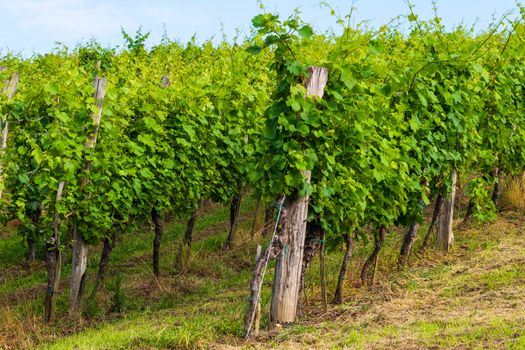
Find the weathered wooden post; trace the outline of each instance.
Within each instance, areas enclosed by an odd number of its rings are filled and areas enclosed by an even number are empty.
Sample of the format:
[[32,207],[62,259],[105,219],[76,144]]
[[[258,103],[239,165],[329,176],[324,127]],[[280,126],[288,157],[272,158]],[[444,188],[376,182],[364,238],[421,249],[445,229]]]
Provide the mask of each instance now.
[[[76,221],[74,228],[73,238],[74,242],[72,258],[72,267],[70,289],[70,297],[69,312],[71,316],[78,313],[83,293],[87,263],[88,246],[82,235],[78,230],[78,224]],[[95,147],[102,113],[102,110],[106,87],[106,79],[102,78],[96,77],[94,83],[95,91],[94,96],[97,102],[97,110],[91,116],[94,127],[93,131],[88,137],[84,145],[84,152],[86,153]],[[92,161],[84,156],[84,164],[83,168],[86,173],[90,171],[92,166]],[[81,179],[80,186],[82,190],[89,182],[88,174],[85,174]]]
[[[255,317],[254,324],[254,336],[258,337],[259,333],[260,323],[261,313],[261,309],[260,300],[257,300],[256,303]],[[259,245],[257,246],[255,262],[257,263],[261,257],[262,251],[262,247]]]
[[[285,208],[287,209],[286,226],[284,234],[286,243],[277,260],[272,295],[270,317],[272,324],[285,324],[295,322],[301,281],[301,274],[303,258],[303,252],[306,230],[309,196],[301,196],[297,195],[288,198],[285,203]],[[324,89],[328,79],[328,69],[321,67],[309,67],[309,76],[305,85],[307,90],[307,96],[315,96],[322,98],[324,93]],[[310,184],[311,176],[311,171],[303,171],[304,181]]]
[[451,247],[453,243],[454,239],[453,231],[452,227],[453,223],[453,214],[455,202],[456,186],[457,174],[454,168],[451,175],[451,192],[445,200],[443,206],[443,211],[439,220],[439,224],[438,228],[436,244],[437,248],[443,251],[447,252]]
[[[19,80],[19,74],[15,71],[11,76],[10,80],[4,82],[5,85],[2,91],[6,96],[9,101],[15,95],[17,88]],[[7,147],[8,131],[8,123],[7,116],[3,116],[3,126],[0,138],[0,155],[4,154]],[[3,164],[0,164],[0,181],[4,182],[3,181]],[[0,200],[3,194],[3,189],[0,187]],[[5,71],[7,67],[0,67],[0,71]]]

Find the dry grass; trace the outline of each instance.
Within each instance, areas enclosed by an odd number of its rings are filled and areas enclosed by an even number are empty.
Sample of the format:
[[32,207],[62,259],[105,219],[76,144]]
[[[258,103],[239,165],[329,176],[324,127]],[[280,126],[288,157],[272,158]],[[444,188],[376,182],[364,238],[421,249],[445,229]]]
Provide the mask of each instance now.
[[[65,349],[100,349],[119,348],[141,349],[196,348],[229,349],[239,348],[342,349],[501,348],[525,348],[525,252],[524,217],[522,212],[504,212],[497,222],[456,232],[457,241],[452,252],[445,255],[431,250],[411,260],[411,266],[399,272],[395,264],[402,234],[400,230],[391,231],[381,255],[376,286],[361,289],[358,285],[360,268],[370,249],[359,243],[349,267],[350,276],[345,293],[345,305],[330,306],[327,314],[323,314],[319,298],[317,259],[312,265],[307,281],[308,303],[299,323],[295,326],[262,332],[260,339],[244,343],[240,336],[255,243],[247,243],[225,253],[219,248],[227,230],[227,220],[219,215],[226,210],[210,211],[195,234],[196,240],[185,274],[173,275],[168,272],[174,257],[164,253],[163,272],[159,278],[152,276],[149,263],[150,244],[138,245],[132,251],[122,250],[126,246],[116,246],[115,260],[109,267],[106,288],[99,294],[99,303],[93,317],[79,325],[67,319],[47,328],[42,322],[40,304],[32,293],[34,285],[40,287],[40,282],[6,290],[3,296],[5,301],[16,296],[27,295],[16,307],[0,307],[0,349],[48,348]],[[114,275],[125,274],[122,287],[126,294],[128,311],[118,314],[106,314],[113,293],[111,286]],[[330,301],[342,251],[326,254]],[[266,328],[271,286],[271,270],[263,292],[264,311],[262,329]],[[167,241],[163,248],[168,252],[175,252],[176,240]],[[251,223],[251,215],[244,214],[243,223]],[[240,231],[249,237],[249,229],[245,224]],[[21,277],[13,272],[14,276],[7,276],[9,281]],[[129,244],[144,240],[146,233]],[[20,288],[31,293],[21,294]]]
[[0,349],[4,350],[19,349],[28,349],[33,348],[37,340],[40,327],[39,325],[41,322],[35,317],[22,316],[19,310],[9,307],[2,307],[0,310]]
[[430,348],[434,349],[509,348],[525,349],[525,245],[522,221],[508,218],[480,228],[457,232],[458,240],[453,252],[444,256],[436,252],[429,252],[413,262],[413,267],[402,272],[387,271],[374,287],[349,289],[346,294],[346,305],[331,307],[327,315],[308,314],[299,325],[266,334],[263,343],[256,344],[257,348],[297,349],[302,348],[331,349],[416,349]]
[[525,171],[521,176],[513,177],[511,178],[503,184],[502,203],[506,207],[525,212]]

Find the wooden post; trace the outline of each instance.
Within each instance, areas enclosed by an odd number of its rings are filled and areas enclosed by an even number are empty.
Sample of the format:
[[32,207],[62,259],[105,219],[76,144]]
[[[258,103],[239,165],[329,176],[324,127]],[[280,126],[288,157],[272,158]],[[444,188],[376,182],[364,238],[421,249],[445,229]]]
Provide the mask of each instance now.
[[[83,293],[85,278],[85,274],[87,266],[87,259],[88,247],[81,233],[78,229],[78,222],[76,222],[74,229],[74,242],[72,258],[72,267],[70,289],[70,298],[69,311],[70,315],[74,315],[78,313]],[[84,149],[85,153],[94,148],[96,144],[102,111],[103,102],[106,88],[106,79],[102,78],[96,77],[94,83],[95,91],[94,96],[97,101],[97,111],[91,114],[92,121],[94,125],[94,129],[87,139],[84,145]],[[86,172],[81,179],[80,185],[81,189],[87,185],[89,180],[87,174],[91,169],[92,163],[88,158],[84,156],[84,171]]]
[[[47,323],[53,321],[55,316],[55,312],[56,296],[58,292],[60,282],[61,266],[60,235],[59,229],[60,225],[60,217],[57,209],[55,208],[54,224],[53,226],[54,234],[52,238],[46,241],[46,265],[48,277],[48,281],[44,303],[45,313],[45,322]],[[61,181],[58,186],[56,196],[55,207],[61,199],[65,182]]]
[[[2,91],[6,95],[8,100],[12,99],[16,92],[19,80],[19,74],[15,71],[11,76],[10,80],[4,82],[5,85]],[[8,132],[8,123],[7,116],[3,116],[3,123],[4,123],[1,134],[0,139],[0,155],[4,156],[3,155],[7,146]],[[0,164],[0,181],[4,182],[3,181],[3,164]],[[3,194],[3,189],[0,187],[0,200]],[[0,67],[0,71],[5,71],[7,67]]]
[[[301,281],[301,276],[308,209],[309,196],[296,196],[288,199],[285,203],[288,212],[285,235],[287,243],[278,258],[276,266],[272,296],[270,317],[272,324],[285,324],[295,322]],[[315,96],[322,98],[328,77],[328,69],[320,67],[309,67],[309,76],[305,85],[307,90],[307,96]],[[304,181],[309,184],[311,179],[311,171],[303,171]]]
[[164,88],[169,87],[167,86],[171,86],[170,85],[169,77],[166,75],[165,75],[161,78],[161,86]]
[[445,201],[443,205],[443,212],[439,220],[439,224],[438,228],[436,244],[437,248],[443,251],[447,252],[451,247],[453,243],[454,239],[453,231],[452,227],[453,223],[453,213],[455,201],[456,187],[457,174],[454,168],[451,175],[451,192],[448,197]]
[[[255,301],[256,305],[254,325],[254,331],[253,333],[256,338],[259,334],[260,324],[261,313],[261,309],[260,300]],[[257,263],[261,257],[262,251],[262,247],[259,245],[257,246],[255,263],[257,264]]]

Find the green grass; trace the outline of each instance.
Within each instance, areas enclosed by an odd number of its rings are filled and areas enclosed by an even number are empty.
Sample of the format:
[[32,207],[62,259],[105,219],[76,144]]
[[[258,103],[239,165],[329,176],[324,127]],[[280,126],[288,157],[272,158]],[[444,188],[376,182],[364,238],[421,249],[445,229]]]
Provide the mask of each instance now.
[[24,259],[25,252],[21,247],[23,244],[23,239],[14,232],[9,232],[13,230],[8,230],[7,235],[4,235],[4,237],[0,237],[0,252],[3,252],[0,255],[0,268],[5,268],[17,263]]
[[488,290],[495,290],[505,286],[510,285],[518,281],[525,282],[525,266],[522,264],[511,264],[513,265],[503,267],[499,269],[485,273],[484,273],[479,276],[480,281],[485,285]]
[[[203,348],[226,346],[267,348],[376,349],[407,348],[525,348],[525,270],[522,259],[525,254],[525,238],[516,218],[510,216],[490,225],[457,232],[454,251],[446,255],[430,251],[421,256],[413,256],[410,267],[400,271],[395,269],[400,240],[400,232],[391,232],[381,253],[376,286],[369,288],[357,288],[360,267],[371,248],[359,241],[349,268],[349,282],[346,286],[346,303],[339,306],[330,305],[328,314],[323,315],[320,302],[319,265],[315,259],[306,278],[307,306],[303,306],[304,314],[296,325],[267,331],[273,263],[269,267],[263,288],[262,301],[261,339],[245,343],[242,339],[242,321],[247,303],[248,288],[256,245],[264,241],[249,242],[250,230],[254,200],[243,202],[241,230],[247,243],[229,252],[222,252],[221,248],[228,231],[228,207],[214,206],[197,220],[191,254],[184,274],[173,274],[173,264],[185,223],[179,219],[167,226],[162,245],[161,275],[157,280],[152,274],[150,260],[153,233],[150,227],[122,237],[111,256],[104,290],[94,299],[87,302],[83,320],[79,323],[67,317],[67,278],[70,271],[69,257],[65,257],[62,278],[65,284],[57,305],[60,321],[47,327],[42,321],[42,294],[27,294],[44,286],[46,277],[42,264],[35,264],[26,272],[22,263],[24,253],[18,237],[11,232],[0,241],[1,266],[11,272],[0,286],[0,302],[19,296],[18,302],[0,307],[0,349],[4,334],[9,336],[15,348],[63,349],[146,349]],[[342,251],[337,249],[326,254],[326,263],[329,300],[335,287]],[[94,278],[100,247],[91,247],[88,271],[88,292]],[[111,312],[117,296],[123,312]],[[117,276],[121,276],[121,292],[115,296]]]
[[89,329],[83,332],[64,339],[54,344],[41,346],[42,349],[61,349],[84,348],[109,349],[146,348],[170,348],[179,347],[189,348],[202,346],[216,340],[217,335],[232,333],[234,325],[239,328],[240,324],[234,324],[226,323],[222,320],[222,316],[203,313],[191,313],[184,315],[173,315],[163,311],[153,313],[149,312],[138,314],[134,314],[115,322],[105,323],[100,327]]

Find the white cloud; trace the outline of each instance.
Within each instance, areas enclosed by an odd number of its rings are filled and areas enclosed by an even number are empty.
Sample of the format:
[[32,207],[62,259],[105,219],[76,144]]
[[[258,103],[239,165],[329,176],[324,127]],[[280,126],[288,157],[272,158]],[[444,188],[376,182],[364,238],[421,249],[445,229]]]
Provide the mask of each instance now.
[[136,24],[132,18],[122,15],[114,6],[103,4],[90,4],[84,0],[9,0],[2,1],[2,5],[9,15],[13,16],[17,26],[26,30],[30,30],[43,31],[56,40],[80,39],[82,37],[97,36],[102,36],[109,31],[119,30],[120,25],[127,26]]
[[186,30],[190,32],[196,31],[198,27],[209,21],[211,17],[202,10],[192,9],[190,4],[178,5],[168,1],[164,3],[160,1],[147,3],[130,1],[107,1],[101,2],[86,0],[1,0],[0,5],[0,10],[8,14],[18,30],[36,32],[40,35],[44,34],[52,40],[77,42],[94,36],[103,41],[114,39],[120,36],[120,28],[124,27],[127,31],[133,31],[140,25],[144,25],[144,30],[150,30],[152,26],[160,29],[163,22],[169,30]]

